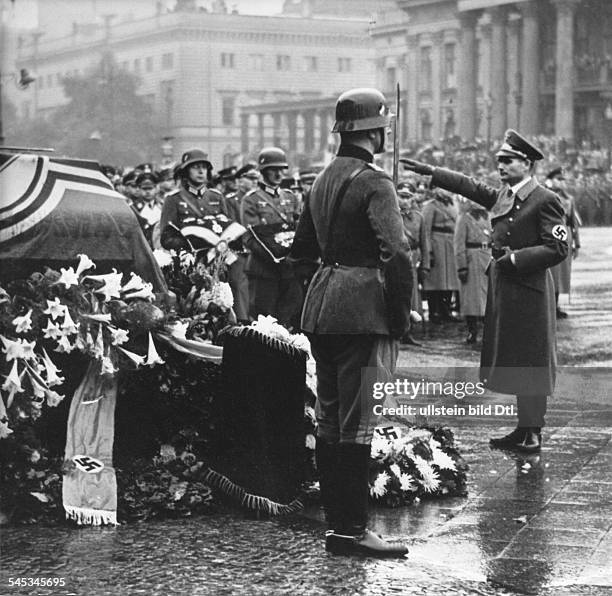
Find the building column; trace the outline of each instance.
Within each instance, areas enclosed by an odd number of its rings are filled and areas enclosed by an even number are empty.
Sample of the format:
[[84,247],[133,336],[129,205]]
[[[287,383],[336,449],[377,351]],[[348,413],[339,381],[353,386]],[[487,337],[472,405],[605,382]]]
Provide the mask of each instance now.
[[248,154],[249,150],[249,124],[250,114],[242,112],[240,117],[241,119],[241,152],[244,154]]
[[277,147],[280,146],[281,142],[282,115],[279,113],[272,113],[273,121],[273,128],[272,141],[272,145]]
[[303,112],[304,134],[303,138],[304,140],[304,154],[312,154],[314,151],[314,129],[315,111],[310,109]]
[[574,37],[574,17],[576,8],[579,0],[552,0],[557,12],[556,41],[556,71],[555,94],[555,135],[569,141],[574,138],[574,59],[573,55]]
[[507,56],[506,37],[507,9],[501,5],[490,9],[491,21],[491,62],[490,77],[491,115],[491,139],[502,137],[507,127]]
[[476,60],[476,24],[479,16],[477,12],[471,11],[460,14],[460,38],[457,88],[458,110],[458,135],[466,140],[472,140],[476,135],[476,95],[477,83]]
[[319,128],[320,132],[319,145],[319,150],[322,151],[326,150],[327,146],[327,143],[331,128],[328,121],[328,113],[326,109],[322,109],[318,111],[319,121]]
[[443,136],[443,127],[441,98],[442,82],[442,59],[443,55],[442,48],[443,32],[436,32],[432,37],[432,131],[432,139],[435,145]]
[[297,113],[292,111],[291,111],[286,114],[288,127],[288,141],[289,151],[293,152],[297,152]]
[[406,77],[403,83],[403,87],[406,91],[406,99],[407,103],[404,117],[406,121],[407,135],[407,140],[411,142],[417,142],[419,134],[418,107],[418,71],[419,49],[419,39],[418,35],[412,35],[407,37],[407,43],[408,49],[407,60]]
[[521,53],[521,21],[516,14],[513,17],[508,19],[507,32],[507,94],[506,98],[507,112],[507,126],[521,131],[521,99],[519,91],[521,84],[521,69],[522,69],[520,57]]
[[258,120],[258,151],[265,146],[265,123],[264,121],[265,117],[264,113],[257,114]]
[[539,122],[539,104],[540,100],[539,85],[540,58],[539,41],[539,13],[536,1],[531,1],[520,6],[521,10],[523,23],[522,46],[521,85],[517,91],[521,100],[520,107],[520,127],[525,134],[534,135],[540,133]]

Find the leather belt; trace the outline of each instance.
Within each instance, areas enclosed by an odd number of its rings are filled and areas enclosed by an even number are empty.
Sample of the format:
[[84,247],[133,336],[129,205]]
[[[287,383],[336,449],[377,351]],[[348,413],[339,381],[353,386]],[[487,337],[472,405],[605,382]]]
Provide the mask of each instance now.
[[472,248],[483,249],[485,250],[491,248],[492,244],[489,242],[475,243],[477,242],[466,242],[466,248]]
[[454,232],[454,228],[449,227],[445,226],[438,226],[434,225],[431,229],[433,233],[434,232],[453,234]]

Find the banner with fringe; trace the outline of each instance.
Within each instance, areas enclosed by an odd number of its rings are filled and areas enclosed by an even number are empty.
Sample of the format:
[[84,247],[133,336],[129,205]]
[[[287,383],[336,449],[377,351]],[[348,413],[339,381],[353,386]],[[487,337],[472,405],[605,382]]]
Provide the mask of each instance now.
[[117,506],[117,485],[112,460],[114,436],[114,419],[117,390],[117,376],[101,375],[101,364],[97,359],[90,363],[83,380],[75,392],[71,403],[67,426],[63,486],[63,504],[67,518],[73,520],[80,525],[94,525],[117,524],[116,514]]

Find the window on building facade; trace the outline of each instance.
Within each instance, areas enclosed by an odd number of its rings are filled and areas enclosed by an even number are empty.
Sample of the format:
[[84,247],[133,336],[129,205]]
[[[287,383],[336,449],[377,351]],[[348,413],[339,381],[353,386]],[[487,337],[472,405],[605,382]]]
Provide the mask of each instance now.
[[264,58],[263,54],[250,54],[249,59],[250,69],[254,71],[263,71],[264,67]]
[[303,70],[306,72],[314,72],[318,71],[318,60],[316,56],[305,56],[303,62]]
[[444,45],[444,67],[445,89],[456,88],[456,45],[453,43],[448,43]]
[[431,92],[432,88],[432,47],[422,47],[420,50],[420,75],[419,79],[420,85],[419,87],[421,92]]
[[145,71],[149,73],[153,71],[153,57],[147,57],[145,60]]
[[222,123],[229,126],[234,125],[235,121],[235,97],[222,97]]
[[351,58],[345,57],[339,57],[338,60],[338,71],[341,72],[350,72],[351,70]]
[[166,53],[162,55],[162,69],[172,69],[174,65],[173,54],[171,53]]
[[276,66],[278,71],[286,71],[290,70],[290,56],[286,55],[277,55],[276,58]]
[[220,63],[222,68],[234,68],[235,64],[235,55],[232,53],[221,53]]

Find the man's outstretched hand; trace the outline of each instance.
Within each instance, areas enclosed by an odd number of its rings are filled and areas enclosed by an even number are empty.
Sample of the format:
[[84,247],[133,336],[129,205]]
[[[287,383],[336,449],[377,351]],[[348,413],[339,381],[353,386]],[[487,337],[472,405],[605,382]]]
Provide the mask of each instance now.
[[425,175],[429,176],[433,174],[433,167],[428,164],[411,159],[407,158],[400,158],[399,160],[404,166],[404,168],[417,174],[421,175]]

